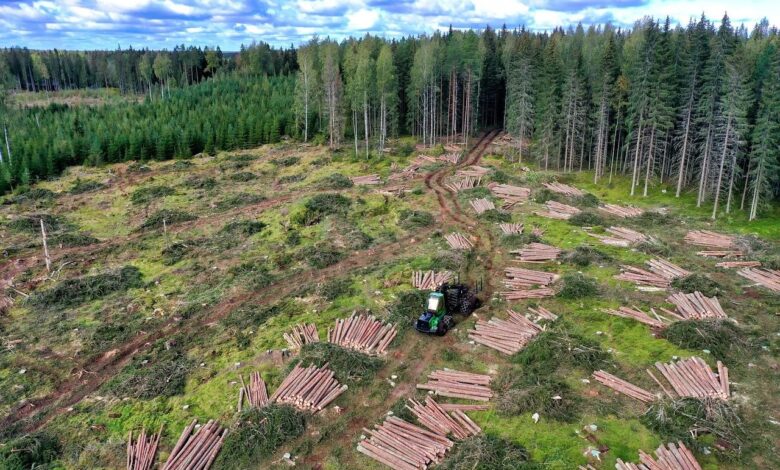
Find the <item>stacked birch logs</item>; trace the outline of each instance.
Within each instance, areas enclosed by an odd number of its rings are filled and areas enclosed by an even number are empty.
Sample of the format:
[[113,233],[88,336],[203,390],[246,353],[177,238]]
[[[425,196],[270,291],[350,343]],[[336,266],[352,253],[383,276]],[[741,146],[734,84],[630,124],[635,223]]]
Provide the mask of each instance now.
[[134,443],[132,432],[131,430],[128,436],[126,470],[149,470],[152,468],[162,432],[162,424],[158,433],[148,436],[145,429],[143,429]]
[[690,244],[694,245],[720,249],[730,249],[735,247],[735,238],[731,236],[704,230],[697,230],[693,231],[689,231],[685,236],[684,241]]
[[639,285],[647,285],[662,288],[667,288],[675,278],[687,276],[690,272],[668,261],[659,258],[645,262],[650,267],[650,271],[630,266],[621,266],[622,272],[618,275],[614,277],[617,279],[632,282]]
[[333,329],[328,329],[327,337],[329,342],[370,355],[384,355],[388,346],[397,335],[397,331],[395,325],[382,323],[374,317],[362,314],[358,315],[353,314],[350,318],[337,320],[336,325]]
[[221,448],[228,430],[222,428],[218,423],[212,420],[192,434],[198,420],[194,420],[191,424],[185,428],[170,455],[162,470],[206,470],[212,464]]
[[556,259],[560,255],[561,250],[553,246],[540,243],[531,243],[519,250],[512,250],[510,253],[519,255],[518,261],[532,263],[540,263]]
[[319,335],[315,324],[300,324],[294,326],[291,332],[282,334],[285,340],[286,340],[290,348],[294,350],[300,349],[303,345],[316,342],[319,342]]
[[487,186],[493,194],[504,201],[504,207],[509,208],[521,203],[527,201],[531,193],[530,189],[522,187],[505,184],[491,183]]
[[250,374],[250,380],[248,386],[244,381],[243,376],[240,376],[241,384],[242,385],[239,391],[239,395],[237,409],[240,413],[243,409],[244,400],[248,401],[249,407],[260,408],[267,406],[269,402],[269,399],[266,385],[259,372],[254,372]]
[[468,332],[469,338],[477,343],[487,346],[505,354],[511,355],[521,350],[537,335],[544,330],[540,326],[516,312],[512,310],[508,310],[509,319],[503,320],[493,317],[490,321],[477,320],[474,329]]
[[[505,277],[504,284],[509,290],[500,293],[508,300],[535,299],[542,298],[554,295],[555,292],[548,286],[559,278],[557,274],[514,267],[507,267],[505,270]],[[538,285],[540,288],[533,288]]]
[[499,225],[504,235],[511,235],[520,234],[523,232],[524,226],[522,223],[500,223]]
[[644,242],[650,240],[647,236],[637,231],[622,227],[617,227],[613,226],[606,229],[606,230],[611,236],[600,235],[591,233],[590,235],[596,237],[604,244],[612,246],[627,247],[632,244]]
[[456,232],[449,234],[445,235],[445,239],[446,239],[451,248],[458,250],[469,250],[474,247],[473,243],[466,237],[463,234]]
[[676,308],[676,313],[685,320],[718,319],[724,319],[728,318],[716,297],[706,297],[700,292],[696,291],[690,294],[680,293],[676,293],[666,298],[669,302],[675,304]]
[[544,187],[551,191],[568,196],[575,197],[581,197],[585,195],[585,192],[575,187],[557,182],[551,183],[543,183]]
[[539,212],[534,212],[534,214],[544,217],[562,220],[568,220],[572,216],[581,212],[578,208],[550,200],[545,203],[547,210]]
[[780,292],[780,271],[767,269],[753,268],[748,267],[740,270],[737,274],[762,286],[774,292]]
[[[671,385],[678,397],[715,398],[726,400],[730,397],[730,387],[728,377],[728,368],[723,365],[721,361],[717,361],[718,374],[713,373],[709,366],[699,356],[664,364],[657,362],[655,366]],[[664,388],[665,393],[672,395]]]
[[449,414],[434,400],[430,397],[426,397],[425,405],[409,398],[409,403],[413,406],[405,405],[417,418],[419,422],[430,430],[442,436],[452,435],[455,439],[462,440],[480,433],[481,429],[467,416],[460,410],[454,410]]
[[381,425],[375,425],[373,430],[363,429],[364,433],[370,437],[360,441],[357,446],[357,450],[367,456],[396,470],[411,470],[426,469],[430,465],[438,464],[455,443],[446,437],[409,423],[394,416],[388,416]]
[[455,165],[459,162],[460,158],[460,154],[458,153],[448,153],[442,155],[438,157],[438,160]]
[[474,199],[470,201],[470,204],[479,216],[480,215],[489,210],[494,210],[495,206],[493,202],[486,198],[480,198],[478,199]]
[[306,368],[297,363],[294,368],[271,397],[270,401],[292,405],[300,410],[318,412],[327,406],[347,389],[347,385],[341,385],[333,376],[333,371],[326,366],[320,367],[312,365]]
[[635,207],[627,206],[623,206],[611,204],[606,204],[598,206],[600,210],[609,214],[617,217],[624,218],[636,217],[641,215],[645,212],[643,210]]
[[757,261],[723,261],[725,262],[720,262],[716,264],[717,267],[726,268],[753,268],[761,266],[761,262]]
[[596,381],[615,391],[648,404],[649,403],[653,402],[656,398],[654,394],[644,389],[602,370],[597,370],[592,375]]
[[478,401],[489,401],[493,394],[489,386],[491,379],[489,375],[476,374],[447,369],[435,371],[428,375],[429,382],[422,384],[417,384],[417,389],[428,390],[432,391],[437,395],[454,398],[468,399]]
[[481,178],[468,176],[446,184],[447,188],[454,192],[458,192],[462,190],[474,188],[480,184]]
[[377,174],[373,174],[369,175],[352,177],[350,179],[354,185],[376,185],[381,184],[381,180]]
[[453,273],[449,271],[444,271],[436,272],[432,270],[427,271],[414,271],[412,274],[412,286],[420,290],[434,290],[446,282],[452,279]]
[[693,454],[682,442],[678,442],[677,446],[673,443],[668,443],[665,448],[662,444],[655,452],[657,458],[655,459],[648,454],[639,450],[640,464],[627,463],[618,458],[615,467],[616,470],[702,470],[701,466],[696,460]]
[[630,308],[622,306],[617,309],[605,309],[604,311],[609,314],[625,318],[632,319],[656,329],[663,329],[668,325],[656,314],[654,318],[636,307]]

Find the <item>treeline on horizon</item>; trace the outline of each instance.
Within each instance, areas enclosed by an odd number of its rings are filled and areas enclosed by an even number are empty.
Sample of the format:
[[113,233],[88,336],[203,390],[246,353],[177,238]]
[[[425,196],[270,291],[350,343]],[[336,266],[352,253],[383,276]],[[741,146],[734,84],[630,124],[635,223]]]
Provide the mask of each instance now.
[[[327,143],[332,147],[352,146],[356,154],[382,154],[388,136],[413,135],[427,145],[444,142],[460,142],[480,129],[497,125],[513,135],[516,160],[534,159],[541,167],[563,171],[592,170],[596,182],[610,183],[615,174],[631,176],[631,195],[644,195],[659,183],[673,188],[676,194],[696,193],[697,205],[712,207],[712,216],[746,209],[751,220],[780,195],[780,60],[777,31],[764,20],[751,30],[732,26],[727,16],[717,23],[703,17],[681,28],[666,22],[645,17],[629,30],[610,26],[576,27],[541,33],[519,30],[452,31],[391,41],[369,36],[339,42],[315,38],[295,51],[295,60],[279,68],[271,58],[287,54],[260,44],[243,50],[217,80],[175,91],[167,98],[162,94],[169,84],[163,74],[157,85],[161,91],[140,105],[126,105],[125,111],[86,111],[57,107],[13,112],[9,125],[12,147],[23,149],[21,162],[0,165],[0,191],[59,172],[65,165],[176,156],[256,145],[270,140],[267,132],[242,138],[222,138],[207,149],[199,127],[189,127],[188,120],[178,120],[170,130],[173,136],[190,135],[194,144],[178,146],[176,152],[141,152],[153,145],[116,144],[134,133],[155,136],[155,130],[145,130],[154,114],[191,100],[204,122],[223,129],[239,127],[224,110],[199,99],[193,88],[243,86],[262,79],[278,94],[265,105],[262,128],[272,115],[279,118],[272,134]],[[74,132],[73,116],[80,116],[79,125],[94,118],[113,131],[103,135],[98,145],[92,133]],[[149,109],[146,119],[125,119],[120,127],[110,123],[136,107]],[[243,107],[248,115],[256,115],[240,96],[229,94],[233,100],[226,108]],[[181,79],[172,86],[188,84]]]

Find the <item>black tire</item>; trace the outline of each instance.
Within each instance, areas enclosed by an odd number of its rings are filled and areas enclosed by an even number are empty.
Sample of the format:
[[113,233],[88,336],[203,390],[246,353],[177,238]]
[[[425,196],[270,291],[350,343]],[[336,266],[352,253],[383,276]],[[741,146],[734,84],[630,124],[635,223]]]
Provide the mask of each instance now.
[[454,327],[454,322],[453,317],[449,315],[443,316],[438,329],[437,334],[440,336],[444,336],[446,333],[448,331]]
[[455,288],[447,289],[445,294],[446,304],[446,308],[448,313],[453,312],[457,312],[459,308],[459,290]]
[[461,314],[465,315],[469,315],[475,310],[476,304],[476,300],[474,292],[469,290],[468,292],[464,293],[463,297],[460,300],[459,310]]

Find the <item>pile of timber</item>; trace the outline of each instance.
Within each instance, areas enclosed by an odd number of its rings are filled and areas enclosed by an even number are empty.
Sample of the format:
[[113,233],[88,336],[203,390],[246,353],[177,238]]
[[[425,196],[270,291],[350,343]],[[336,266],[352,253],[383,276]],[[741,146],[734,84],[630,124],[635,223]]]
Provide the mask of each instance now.
[[432,270],[427,271],[414,271],[412,274],[412,286],[420,290],[436,290],[438,287],[452,279],[453,273],[449,271],[444,271],[436,272]]
[[476,165],[472,165],[465,168],[461,169],[456,172],[456,175],[460,177],[471,177],[480,179],[491,171],[491,169],[484,167]]
[[191,424],[184,429],[179,440],[170,454],[162,470],[206,470],[211,466],[221,448],[228,430],[222,428],[218,423],[212,420],[192,434],[198,420],[194,420]]
[[555,295],[555,291],[551,288],[543,287],[544,288],[524,289],[512,290],[501,292],[499,293],[507,300],[513,301],[517,300],[540,299]]
[[394,416],[388,416],[381,425],[375,425],[373,430],[363,429],[364,433],[370,437],[360,441],[356,447],[359,452],[395,470],[412,470],[425,469],[432,465],[438,464],[455,443],[444,436],[407,422]]
[[651,271],[671,281],[677,278],[687,276],[691,274],[690,272],[666,260],[658,258],[646,262]]
[[418,155],[410,164],[401,171],[392,174],[387,178],[390,180],[403,180],[413,178],[418,170],[422,167],[438,161],[433,157],[425,155]]
[[[727,400],[730,396],[730,389],[728,377],[728,368],[717,360],[717,375],[713,372],[703,359],[696,357],[690,358],[664,364],[657,362],[656,367],[671,385],[674,390],[679,397],[709,398],[716,398]],[[667,394],[670,393],[664,388]]]
[[328,329],[327,337],[329,342],[370,355],[384,355],[388,346],[397,335],[397,331],[394,325],[381,322],[374,317],[362,314],[358,315],[354,314],[348,318],[337,320],[334,330]]
[[466,411],[485,411],[491,408],[489,405],[469,404],[438,404],[442,409],[446,411],[454,411],[456,410],[465,412]]
[[445,239],[446,239],[451,248],[458,250],[471,250],[474,246],[472,242],[462,234],[457,232],[445,235]]
[[454,192],[458,192],[462,190],[474,188],[480,184],[481,180],[480,178],[470,177],[466,177],[446,184],[447,188]]
[[468,333],[470,339],[478,343],[492,348],[509,355],[516,353],[522,349],[537,335],[544,330],[540,326],[511,309],[507,311],[509,316],[507,320],[502,320],[495,317],[488,321],[477,320],[474,329]]
[[419,422],[430,430],[442,436],[452,435],[455,439],[462,440],[480,433],[481,429],[461,410],[454,410],[449,413],[430,397],[426,397],[424,405],[410,398],[409,403],[413,406],[405,405],[417,418]]
[[717,267],[726,268],[752,268],[761,266],[761,262],[757,261],[723,261],[725,262],[720,262],[716,264]]
[[542,320],[555,321],[558,317],[557,315],[545,308],[541,306],[537,308],[529,307],[529,311],[537,316],[536,322]]
[[728,318],[716,297],[707,297],[700,292],[696,291],[690,294],[680,293],[676,293],[668,297],[667,300],[675,305],[677,314],[685,320],[718,319],[724,319]]
[[741,257],[745,254],[741,251],[735,250],[706,250],[697,252],[697,255],[707,257],[716,258],[737,257]]
[[641,401],[645,403],[651,403],[656,399],[655,395],[648,391],[631,383],[617,377],[603,370],[598,370],[592,374],[595,380],[607,387],[615,391],[630,397]]
[[666,288],[670,286],[671,280],[652,272],[636,267],[625,265],[621,265],[621,273],[615,276],[615,279],[631,282],[638,285],[642,285],[660,288]]
[[479,215],[489,210],[494,210],[495,206],[493,202],[486,198],[480,198],[478,199],[471,199],[470,203],[472,207],[476,212]]
[[505,285],[514,289],[521,288],[526,288],[536,286],[540,286],[544,287],[549,285],[559,278],[558,274],[516,267],[507,267],[505,270],[505,277],[506,275]]
[[624,462],[618,458],[614,468],[617,470],[701,470],[701,467],[695,458],[693,454],[682,442],[678,442],[677,446],[673,443],[668,443],[666,447],[662,445],[655,451],[657,458],[655,459],[648,454],[640,450],[639,455],[641,463],[637,464]]
[[404,184],[394,184],[396,185],[385,186],[381,188],[376,190],[380,194],[399,197],[404,193],[411,192],[411,190],[407,188]]
[[347,389],[347,385],[341,385],[334,377],[334,372],[327,368],[327,364],[321,368],[314,366],[302,367],[299,363],[289,374],[269,399],[278,403],[289,404],[301,410],[316,412],[320,411]]
[[506,184],[490,183],[488,187],[494,195],[504,201],[504,207],[508,208],[520,203],[527,201],[531,193],[530,189]]
[[126,465],[126,470],[150,470],[153,465],[162,431],[162,424],[157,434],[147,436],[145,428],[143,429],[135,442],[133,440],[132,431],[129,431],[127,448]]
[[737,271],[739,275],[760,285],[774,292],[780,292],[780,271],[760,268],[752,268],[748,267]]
[[381,184],[381,180],[377,174],[371,174],[373,175],[358,176],[350,178],[354,185],[376,185]]
[[557,182],[551,183],[543,183],[544,187],[551,191],[568,196],[577,197],[581,197],[585,195],[585,192],[575,187]]
[[294,326],[291,332],[282,334],[291,349],[296,350],[300,349],[303,345],[316,342],[319,342],[319,335],[315,324],[300,324]]
[[572,216],[582,212],[578,208],[557,202],[558,201],[547,201],[545,204],[547,209],[546,211],[538,212],[533,212],[537,215],[544,217],[562,220],[568,220]]
[[244,381],[243,376],[240,376],[241,386],[239,394],[237,409],[240,413],[243,409],[244,400],[248,401],[249,407],[260,408],[267,406],[269,403],[269,399],[266,385],[259,372],[254,372],[250,374],[250,380],[248,386]]
[[542,237],[545,232],[545,230],[541,227],[535,226],[534,228],[533,226],[531,233],[536,237]]
[[693,245],[709,247],[710,248],[729,249],[735,247],[735,237],[704,230],[696,230],[694,231],[689,231],[684,238],[685,242]]
[[617,310],[613,309],[605,309],[604,311],[609,314],[625,318],[632,319],[656,329],[663,329],[668,325],[657,314],[653,317],[636,307],[630,308],[621,306]]
[[519,250],[512,250],[511,253],[519,255],[518,261],[522,262],[537,263],[553,260],[560,256],[561,250],[553,246],[540,243],[531,243]]
[[459,398],[480,401],[489,401],[493,394],[489,386],[491,379],[489,375],[476,374],[447,369],[435,371],[428,375],[429,381],[424,384],[417,384],[417,389],[428,390],[432,390],[437,395],[454,398]]
[[500,223],[499,225],[504,235],[508,235],[521,234],[523,231],[524,225],[521,223]]
[[456,164],[459,162],[460,158],[460,153],[454,152],[452,153],[448,153],[440,156],[437,158],[441,161],[452,164]]
[[599,210],[618,217],[623,218],[636,217],[641,215],[645,212],[643,210],[635,207],[627,206],[623,206],[611,204],[605,204],[599,206]]
[[627,247],[635,243],[644,242],[650,240],[647,236],[637,231],[628,228],[612,226],[606,229],[606,232],[610,234],[611,236],[600,235],[591,233],[590,235],[596,237],[604,244],[612,246]]

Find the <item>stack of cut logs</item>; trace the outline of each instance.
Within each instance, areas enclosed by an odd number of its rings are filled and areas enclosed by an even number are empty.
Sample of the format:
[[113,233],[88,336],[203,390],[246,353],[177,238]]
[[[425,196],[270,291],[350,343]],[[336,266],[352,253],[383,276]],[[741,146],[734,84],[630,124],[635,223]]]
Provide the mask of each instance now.
[[453,273],[449,271],[444,271],[436,272],[432,270],[427,271],[414,271],[412,274],[412,286],[421,290],[434,290],[446,282],[452,279]]
[[357,446],[357,450],[367,456],[396,470],[411,470],[426,469],[430,465],[438,464],[455,443],[443,436],[407,422],[394,416],[388,416],[381,425],[375,425],[373,430],[363,429],[364,433],[370,437],[360,441]]
[[689,231],[684,238],[685,242],[694,245],[720,249],[730,249],[735,247],[735,238],[731,236],[726,235],[704,230],[697,230],[693,231]]
[[[717,376],[703,360],[697,356],[675,362],[664,364],[658,362],[654,365],[664,376],[679,397],[710,398],[718,398],[726,400],[730,397],[730,389],[728,377],[728,368],[717,360]],[[665,392],[671,397],[670,393],[662,386]],[[658,381],[651,373],[652,378]]]
[[413,161],[400,172],[394,173],[389,176],[388,180],[404,180],[413,178],[419,169],[424,166],[438,161],[433,157],[425,155],[418,155],[414,161]]
[[289,404],[301,410],[319,412],[347,389],[347,385],[341,386],[334,377],[334,372],[327,368],[327,364],[321,368],[314,366],[303,367],[298,363],[269,399],[279,403]]
[[519,255],[518,260],[519,262],[539,263],[556,259],[560,255],[561,250],[553,246],[540,243],[531,243],[519,250],[514,250],[510,253]]
[[537,215],[544,217],[562,220],[568,220],[572,216],[581,212],[578,208],[550,200],[545,203],[547,210],[540,212],[533,212]]
[[538,226],[534,226],[532,229],[531,234],[536,237],[542,237],[545,232],[545,228],[544,230],[543,228]]
[[717,267],[726,268],[752,268],[761,266],[761,262],[757,261],[723,261],[725,262],[720,262],[716,264]]
[[405,405],[418,419],[420,423],[432,431],[440,435],[445,436],[451,434],[455,439],[462,440],[480,433],[481,429],[469,418],[464,414],[462,410],[453,410],[450,415],[434,400],[430,397],[426,397],[424,405],[409,398],[409,402],[412,406]]
[[369,175],[352,177],[350,179],[354,185],[376,185],[381,184],[381,180],[377,174],[373,174]]
[[668,443],[666,447],[662,445],[655,451],[657,458],[653,459],[650,455],[640,450],[639,453],[641,463],[637,464],[624,462],[618,458],[614,468],[617,470],[701,470],[701,466],[696,460],[693,454],[682,442],[678,442],[677,446],[673,443]]
[[668,279],[671,280],[681,277],[689,276],[692,273],[666,260],[659,258],[653,259],[646,262],[651,271]]
[[334,330],[328,329],[327,337],[329,342],[370,355],[380,355],[385,354],[387,348],[397,334],[395,326],[391,324],[386,324],[370,316],[362,314],[358,315],[353,314],[350,318],[337,320]]
[[478,343],[492,348],[509,355],[516,353],[526,346],[531,340],[543,330],[540,326],[516,312],[512,310],[507,311],[509,317],[506,321],[493,317],[490,321],[478,320],[477,321],[473,330],[469,331],[469,338]]
[[480,401],[489,401],[493,394],[489,386],[491,378],[489,375],[476,374],[447,369],[435,371],[428,375],[429,381],[424,384],[417,384],[417,389],[429,390],[434,391],[436,395],[454,398],[459,398]]
[[480,215],[489,210],[494,210],[495,206],[493,202],[486,198],[481,198],[477,199],[470,200],[471,207],[475,210],[478,215]]
[[[508,300],[516,300],[536,298],[541,298],[554,295],[554,291],[546,286],[557,280],[559,276],[553,273],[524,269],[525,268],[508,267],[504,269],[506,278],[504,282],[505,286],[511,290],[500,293]],[[535,286],[540,286],[540,288],[532,289]]]
[[632,319],[656,329],[662,329],[668,325],[653,311],[655,318],[652,317],[645,312],[636,307],[630,308],[622,306],[617,309],[605,309],[605,312],[620,317]]
[[557,315],[545,308],[540,306],[536,308],[529,307],[529,311],[537,316],[536,322],[542,320],[555,321],[558,317]]
[[602,211],[618,217],[623,218],[636,217],[641,215],[645,212],[643,210],[638,208],[627,206],[623,206],[611,204],[605,204],[598,207]]
[[285,340],[286,340],[290,348],[294,350],[300,349],[303,345],[316,342],[319,342],[319,335],[315,324],[300,324],[294,326],[291,332],[282,334]]
[[521,223],[500,223],[499,225],[504,235],[508,235],[521,234],[523,231],[524,225]]
[[664,288],[669,287],[671,281],[679,277],[688,276],[690,272],[666,260],[658,258],[645,262],[649,267],[651,272],[647,271],[643,269],[629,266],[621,266],[622,271],[619,275],[615,276],[615,279],[629,281],[639,285],[647,285],[655,287]]
[[484,167],[476,165],[472,165],[465,168],[461,169],[456,172],[456,175],[460,177],[471,177],[480,179],[491,171],[491,169]]
[[473,248],[473,243],[461,233],[455,232],[444,236],[451,248],[458,250],[469,250]]
[[544,187],[551,191],[568,196],[577,197],[582,197],[586,193],[579,189],[572,186],[560,183],[554,182],[552,183],[543,183]]
[[131,430],[128,437],[126,467],[127,470],[151,470],[154,461],[162,431],[162,425],[158,433],[148,436],[143,428],[135,443],[133,440],[132,432]]
[[596,237],[604,244],[612,246],[627,247],[631,245],[631,244],[643,242],[648,240],[647,236],[637,231],[622,227],[617,227],[613,226],[605,230],[613,236],[608,236],[590,233],[590,235]]
[[495,196],[503,200],[505,208],[509,208],[517,204],[527,201],[531,193],[530,189],[506,184],[491,183],[487,186]]
[[780,271],[767,269],[753,268],[748,267],[737,271],[739,275],[747,279],[757,283],[774,292],[780,292]]
[[[668,297],[667,300],[675,305],[677,314],[685,320],[718,319],[724,319],[728,318],[716,297],[709,298],[705,296],[700,292],[696,291],[690,294],[680,293],[676,293]],[[667,309],[663,311],[670,313]]]
[[697,255],[714,258],[741,257],[745,255],[742,251],[734,250],[708,250],[704,251],[698,251]]
[[648,391],[631,383],[617,377],[603,370],[598,370],[593,373],[593,378],[605,386],[625,395],[641,401],[645,403],[649,403],[655,400],[655,395]]
[[474,188],[480,184],[481,180],[480,178],[470,177],[466,177],[446,184],[447,188],[454,192],[458,192],[462,190]]
[[250,376],[250,380],[248,386],[244,381],[243,376],[240,376],[241,384],[242,385],[239,391],[238,405],[237,409],[240,413],[243,409],[244,400],[248,401],[249,407],[260,408],[267,406],[269,402],[266,385],[259,372],[253,372]]
[[460,154],[458,153],[449,153],[441,155],[437,158],[441,161],[442,161],[453,164],[457,164],[458,163],[460,158]]
[[191,424],[184,429],[179,440],[170,454],[162,470],[207,470],[215,459],[223,443],[228,429],[222,429],[218,423],[212,420],[192,434],[198,420],[194,420]]

